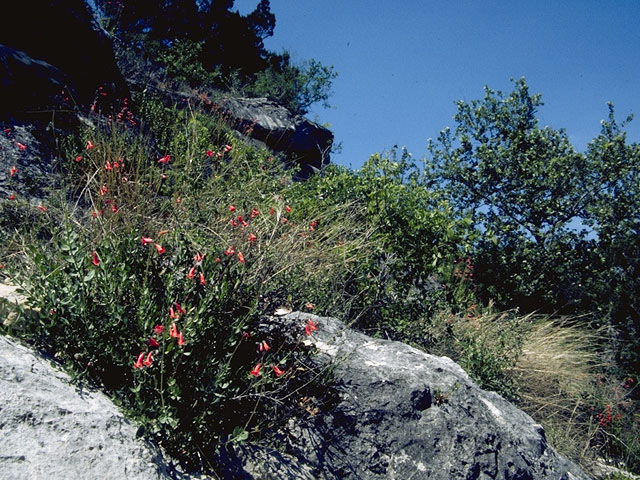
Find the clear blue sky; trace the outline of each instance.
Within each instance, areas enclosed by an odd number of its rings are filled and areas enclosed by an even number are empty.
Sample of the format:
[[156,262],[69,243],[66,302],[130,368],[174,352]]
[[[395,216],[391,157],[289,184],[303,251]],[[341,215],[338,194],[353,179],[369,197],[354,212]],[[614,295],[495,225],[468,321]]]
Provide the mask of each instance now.
[[[620,121],[632,112],[637,117],[627,129],[631,141],[640,142],[640,0],[586,0],[506,1],[476,0],[443,2],[410,0],[271,0],[271,8],[276,17],[275,35],[264,42],[267,48],[277,52],[288,49],[297,61],[312,58],[334,66],[339,75],[334,82],[330,109],[315,107],[308,116],[320,123],[329,123],[338,143],[342,142],[342,152],[331,157],[333,162],[357,168],[373,153],[387,150],[395,145],[404,146],[418,159],[426,154],[427,139],[436,137],[442,128],[454,125],[455,101],[482,98],[484,85],[506,92],[513,90],[510,78],[526,77],[531,93],[542,93],[544,104],[538,115],[541,125],[566,129],[575,147],[581,152],[600,129],[600,120],[607,117],[607,101],[613,101]],[[259,0],[236,0],[235,6],[243,15],[252,10]]]

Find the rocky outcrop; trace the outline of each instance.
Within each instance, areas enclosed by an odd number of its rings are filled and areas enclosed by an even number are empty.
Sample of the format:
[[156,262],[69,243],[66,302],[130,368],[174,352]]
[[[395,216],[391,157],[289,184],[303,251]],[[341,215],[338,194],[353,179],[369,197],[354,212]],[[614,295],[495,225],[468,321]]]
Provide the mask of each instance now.
[[137,427],[126,420],[109,399],[101,393],[77,388],[71,385],[68,375],[52,367],[47,360],[6,337],[0,336],[0,442],[2,449],[0,456],[0,478],[7,480],[32,478],[81,479],[148,479],[171,478],[160,451],[136,437]]
[[278,451],[270,452],[245,446],[227,452],[227,459],[235,459],[235,468],[226,478],[391,479],[397,478],[530,480],[537,479],[589,479],[580,469],[558,454],[547,444],[543,428],[524,413],[495,393],[480,390],[458,364],[447,358],[433,356],[401,343],[371,338],[347,328],[338,320],[295,313],[266,325],[264,329],[290,329],[311,317],[320,329],[306,341],[317,348],[316,363],[332,369],[336,399],[330,407],[312,411],[305,418],[292,418],[280,433],[282,444]]
[[111,40],[106,33],[97,23],[83,0],[24,0],[19,2],[4,2],[0,19],[0,43],[5,47],[0,50],[0,83],[4,102],[0,103],[0,117],[21,120],[29,120],[36,114],[61,100],[68,102],[68,108],[72,105],[89,106],[97,98],[106,104],[128,95],[126,84],[116,64]]
[[229,98],[219,106],[230,117],[229,122],[235,130],[264,145],[276,152],[284,154],[287,160],[300,166],[299,177],[306,178],[330,162],[330,152],[333,140],[333,134],[327,129],[299,115],[294,115],[285,108],[264,98]]
[[[304,341],[317,352],[312,362],[330,375],[328,401],[305,405],[304,414],[287,419],[276,432],[275,449],[246,443],[227,446],[218,456],[218,474],[225,479],[392,479],[400,478],[533,480],[538,479],[571,480],[589,478],[580,469],[556,453],[546,442],[544,431],[530,417],[494,393],[481,390],[458,365],[448,358],[436,357],[397,342],[374,339],[345,327],[335,319],[295,313],[263,323],[264,333],[290,335],[311,319],[319,329]],[[0,445],[0,477],[4,479],[25,478],[144,479],[175,478],[208,478],[183,474],[156,448],[136,438],[136,427],[127,421],[103,394],[73,387],[67,375],[52,367],[45,358],[5,337],[0,337]]]

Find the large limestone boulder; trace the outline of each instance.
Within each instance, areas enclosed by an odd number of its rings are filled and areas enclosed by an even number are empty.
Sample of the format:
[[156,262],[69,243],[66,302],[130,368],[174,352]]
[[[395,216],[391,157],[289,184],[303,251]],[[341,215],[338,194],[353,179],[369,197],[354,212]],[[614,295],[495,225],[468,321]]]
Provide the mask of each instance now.
[[328,406],[311,409],[308,416],[290,419],[280,433],[282,445],[276,452],[246,446],[227,451],[227,459],[235,468],[226,478],[383,479],[493,479],[516,480],[551,479],[558,480],[589,479],[587,475],[566,459],[560,456],[548,445],[543,428],[530,417],[495,393],[481,390],[458,365],[448,358],[433,356],[401,343],[372,338],[347,328],[339,320],[295,313],[264,326],[266,330],[299,328],[310,317],[320,329],[306,340],[319,351],[315,362],[332,370],[335,399]]
[[318,170],[330,163],[330,152],[333,141],[333,134],[329,130],[302,116],[293,114],[283,107],[264,98],[230,98],[221,103],[220,107],[229,117],[229,122],[232,128],[254,140],[260,142],[275,152],[282,153],[289,161],[297,163],[300,167],[299,177],[306,178],[313,173],[314,169]]

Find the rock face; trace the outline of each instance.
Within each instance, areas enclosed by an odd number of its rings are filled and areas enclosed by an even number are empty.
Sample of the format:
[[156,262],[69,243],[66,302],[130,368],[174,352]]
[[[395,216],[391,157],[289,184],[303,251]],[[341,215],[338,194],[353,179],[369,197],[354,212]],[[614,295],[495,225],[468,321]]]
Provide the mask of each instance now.
[[299,115],[294,115],[285,108],[263,98],[232,98],[225,101],[220,107],[230,116],[230,123],[235,130],[249,137],[262,143],[274,151],[284,153],[290,161],[296,162],[302,167],[298,177],[306,178],[312,174],[314,169],[320,169],[330,162],[330,152],[333,140],[333,134],[327,129]]
[[[44,110],[52,103],[58,103],[52,94],[60,95],[63,100],[68,97],[69,107],[74,104],[87,106],[94,101],[98,87],[103,86],[99,98],[106,102],[127,96],[127,88],[115,60],[111,40],[95,20],[83,0],[25,0],[18,2],[5,2],[0,20],[0,43],[7,47],[0,52],[0,83],[6,103],[0,103],[0,116],[22,119],[32,118],[34,106]],[[28,94],[29,90],[41,89],[38,93]],[[59,84],[64,82],[65,91],[64,95]]]
[[67,375],[51,367],[46,360],[6,337],[0,336],[0,442],[2,449],[0,456],[0,478],[5,480],[34,478],[79,479],[149,479],[170,478],[167,468],[159,451],[136,437],[136,427],[127,421],[107,397],[97,392],[79,390],[72,386]]
[[527,415],[496,394],[481,390],[457,364],[447,358],[432,356],[401,343],[371,338],[346,328],[337,320],[296,313],[278,321],[278,328],[303,324],[310,317],[320,328],[308,339],[319,351],[316,361],[325,366],[333,366],[337,399],[331,407],[302,418],[291,419],[282,432],[283,444],[278,453],[244,447],[228,452],[228,458],[236,461],[235,470],[225,478],[394,479],[398,478],[531,480],[536,479],[589,479],[580,469],[556,453],[546,442],[543,429]]
[[[306,415],[291,418],[277,431],[277,450],[250,444],[237,444],[219,452],[217,473],[224,479],[424,479],[585,480],[589,477],[546,444],[544,432],[530,417],[494,393],[481,391],[461,368],[448,358],[432,356],[400,343],[371,338],[347,328],[338,320],[296,313],[264,323],[263,331],[295,332],[311,318],[319,329],[304,341],[316,349],[315,366],[331,371],[330,402],[308,406]],[[52,367],[43,357],[7,338],[0,336],[0,464],[0,479],[45,478],[82,479],[202,479],[209,477],[179,473],[159,450],[136,438],[136,427],[127,421],[102,393],[80,390],[70,384],[68,376]],[[10,299],[13,290],[0,294]]]

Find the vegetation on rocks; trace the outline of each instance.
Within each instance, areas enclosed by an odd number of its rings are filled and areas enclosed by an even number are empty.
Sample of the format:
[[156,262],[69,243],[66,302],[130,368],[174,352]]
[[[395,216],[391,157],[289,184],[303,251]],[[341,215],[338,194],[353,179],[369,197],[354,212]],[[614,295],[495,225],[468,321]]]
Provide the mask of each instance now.
[[[91,111],[93,125],[57,140],[57,170],[65,184],[40,204],[12,193],[0,200],[0,276],[20,284],[35,315],[1,328],[51,351],[81,378],[99,384],[171,454],[194,467],[207,469],[217,447],[225,442],[266,439],[290,415],[309,414],[304,400],[318,395],[328,374],[311,369],[304,340],[317,326],[303,321],[295,330],[264,335],[260,326],[280,311],[299,310],[334,316],[371,335],[402,341],[458,361],[480,385],[512,399],[546,427],[553,446],[586,466],[598,455],[640,471],[640,442],[638,309],[640,189],[640,145],[628,142],[612,106],[599,134],[583,153],[575,151],[565,131],[539,127],[535,114],[542,103],[521,78],[507,94],[487,89],[484,99],[459,103],[455,130],[443,130],[420,163],[401,150],[373,155],[359,171],[332,165],[302,183],[269,152],[249,145],[233,134],[223,118],[192,103],[167,106],[167,96],[138,92],[122,115]],[[129,59],[141,52],[174,81],[207,91],[226,87],[279,100],[298,114],[328,98],[333,70],[312,61],[293,67],[288,56],[267,52],[261,44],[276,25],[265,0],[247,18],[231,12],[229,2],[211,2],[205,13],[197,2],[178,5],[138,2],[132,12],[120,2],[96,2],[105,14],[104,22],[128,47]],[[223,46],[236,42],[241,29],[247,56],[231,59]],[[6,174],[17,183],[23,172],[14,167]],[[13,141],[17,155],[29,146]],[[174,16],[194,21],[165,22]],[[0,133],[11,139],[12,126]]]

